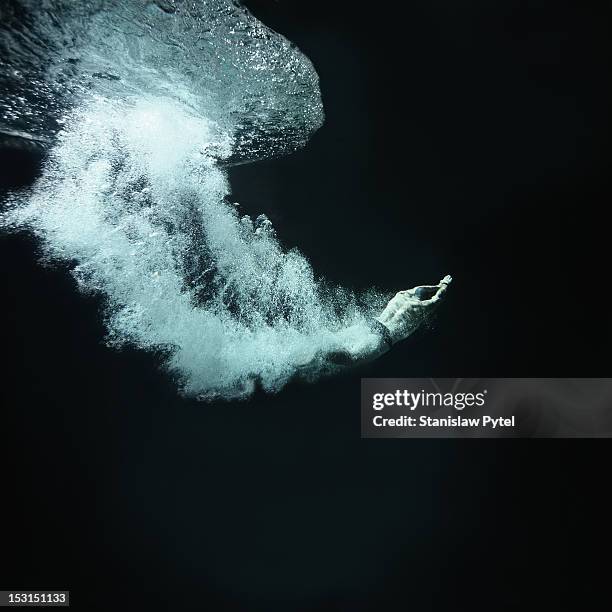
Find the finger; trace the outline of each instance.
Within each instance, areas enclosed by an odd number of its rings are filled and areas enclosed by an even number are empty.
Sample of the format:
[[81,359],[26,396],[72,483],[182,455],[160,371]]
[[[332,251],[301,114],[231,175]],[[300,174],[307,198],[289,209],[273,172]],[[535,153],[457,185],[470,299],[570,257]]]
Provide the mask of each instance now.
[[423,305],[431,305],[436,303],[440,301],[444,295],[447,289],[448,284],[441,284],[435,294],[429,299],[422,302]]
[[438,297],[441,297],[447,289],[451,282],[452,282],[452,278],[449,274],[440,281],[439,285],[439,289],[437,293]]
[[416,296],[419,300],[424,301],[434,296],[439,290],[439,286],[438,285],[434,286],[422,286],[416,287],[414,291]]

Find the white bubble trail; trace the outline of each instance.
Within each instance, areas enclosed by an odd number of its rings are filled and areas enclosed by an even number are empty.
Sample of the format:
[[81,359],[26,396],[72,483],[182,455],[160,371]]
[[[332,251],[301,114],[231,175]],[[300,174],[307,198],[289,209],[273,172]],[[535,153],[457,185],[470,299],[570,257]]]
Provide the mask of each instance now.
[[72,272],[81,290],[103,295],[108,344],[117,347],[128,345],[159,351],[184,394],[205,399],[249,397],[258,382],[268,391],[277,391],[299,372],[313,378],[328,370],[324,356],[339,351],[357,357],[368,352],[376,341],[367,324],[380,300],[374,295],[369,308],[351,294],[317,280],[307,259],[296,250],[284,251],[264,215],[253,221],[229,202],[230,186],[218,161],[231,156],[234,143],[216,124],[170,98],[141,96],[112,101],[99,96],[68,115],[39,180],[28,192],[13,195],[9,208],[0,221],[5,228],[27,228],[41,239],[47,259],[72,262]]

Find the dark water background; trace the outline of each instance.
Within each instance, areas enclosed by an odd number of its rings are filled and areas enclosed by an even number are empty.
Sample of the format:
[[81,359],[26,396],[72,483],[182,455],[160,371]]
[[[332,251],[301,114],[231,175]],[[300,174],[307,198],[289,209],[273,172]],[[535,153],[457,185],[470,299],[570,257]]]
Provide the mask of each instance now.
[[[0,239],[2,277],[2,458],[1,588],[70,588],[75,610],[496,610],[551,609],[575,600],[582,610],[602,585],[594,555],[607,551],[604,495],[609,479],[608,441],[439,441],[359,440],[359,377],[364,376],[610,376],[609,237],[610,8],[604,3],[517,2],[355,4],[344,2],[247,2],[259,18],[291,39],[311,58],[319,74],[328,121],[305,150],[284,158],[231,169],[235,199],[250,213],[266,212],[287,246],[299,246],[319,273],[345,285],[396,290],[453,274],[454,285],[432,331],[407,342],[370,366],[315,385],[293,384],[277,396],[257,395],[251,402],[208,405],[177,398],[172,382],[157,370],[155,355],[106,350],[96,300],[77,295],[68,272],[38,266],[35,243],[25,236]],[[4,187],[30,183],[37,171],[34,155],[0,151],[0,175]]]

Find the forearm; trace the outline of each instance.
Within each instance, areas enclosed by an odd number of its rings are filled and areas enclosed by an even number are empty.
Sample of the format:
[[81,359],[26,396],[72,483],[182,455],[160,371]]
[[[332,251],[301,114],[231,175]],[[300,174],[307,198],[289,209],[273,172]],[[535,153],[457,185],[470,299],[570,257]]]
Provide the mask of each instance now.
[[394,345],[412,334],[431,317],[451,281],[451,276],[445,276],[438,285],[422,286],[399,292],[376,318],[372,318],[360,331],[358,341],[350,343],[339,342],[341,348],[318,354],[310,361],[299,368],[299,374],[308,379],[313,379],[325,373],[333,373],[343,369],[368,363],[388,352]]

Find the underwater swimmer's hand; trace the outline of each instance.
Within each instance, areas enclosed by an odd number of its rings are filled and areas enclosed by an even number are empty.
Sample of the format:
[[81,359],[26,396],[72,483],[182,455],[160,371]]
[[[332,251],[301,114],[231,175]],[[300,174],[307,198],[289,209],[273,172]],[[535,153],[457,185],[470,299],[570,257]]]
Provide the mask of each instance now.
[[407,290],[398,292],[389,302],[377,319],[381,323],[388,329],[391,339],[394,344],[408,337],[423,323],[429,318],[443,297],[452,279],[450,275],[446,275],[437,285],[429,286],[420,286]]
[[367,342],[365,348],[350,351],[345,349],[312,355],[308,355],[299,366],[299,373],[307,377],[313,372],[321,373],[323,364],[327,363],[329,372],[337,371],[339,368],[371,361],[379,357],[390,349],[392,345],[406,338],[428,320],[446,292],[448,286],[452,280],[450,276],[445,276],[438,285],[426,286],[420,286],[407,290],[398,292],[389,302],[380,315],[371,321],[371,331],[377,335],[379,339],[378,343]]

